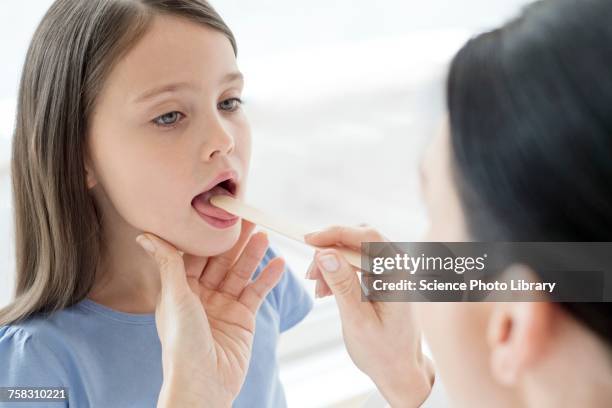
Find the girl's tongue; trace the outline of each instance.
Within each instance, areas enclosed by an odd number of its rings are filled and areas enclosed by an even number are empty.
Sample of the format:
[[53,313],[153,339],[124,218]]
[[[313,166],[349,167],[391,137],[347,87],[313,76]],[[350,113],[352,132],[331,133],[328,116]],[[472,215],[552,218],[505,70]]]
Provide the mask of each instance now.
[[192,202],[192,206],[199,212],[208,216],[224,220],[228,220],[236,218],[236,216],[225,211],[212,205],[209,201],[212,196],[219,195],[231,195],[228,191],[220,186],[218,185],[213,188],[195,197]]

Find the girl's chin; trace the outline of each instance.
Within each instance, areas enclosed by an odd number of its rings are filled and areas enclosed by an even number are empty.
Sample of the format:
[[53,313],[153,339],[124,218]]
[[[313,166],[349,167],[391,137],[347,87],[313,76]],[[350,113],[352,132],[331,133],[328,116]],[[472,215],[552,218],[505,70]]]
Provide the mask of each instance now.
[[230,228],[210,231],[203,236],[191,239],[190,241],[181,246],[181,250],[186,253],[192,254],[196,256],[209,257],[219,255],[231,249],[237,243],[240,233],[240,222]]

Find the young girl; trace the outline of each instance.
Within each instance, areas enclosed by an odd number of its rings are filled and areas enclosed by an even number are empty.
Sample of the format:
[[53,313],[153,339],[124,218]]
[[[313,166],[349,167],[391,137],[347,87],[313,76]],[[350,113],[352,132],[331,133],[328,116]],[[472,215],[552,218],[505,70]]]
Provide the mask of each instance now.
[[[155,407],[162,387],[171,376],[169,358],[178,344],[157,306],[164,295],[164,262],[156,264],[134,239],[144,231],[178,250],[191,287],[202,288],[202,304],[213,298],[223,302],[204,305],[216,342],[233,342],[233,333],[241,330],[241,348],[236,353],[246,376],[233,406],[286,406],[275,357],[278,335],[303,319],[313,303],[291,272],[285,272],[261,233],[250,236],[252,226],[210,205],[207,200],[216,193],[244,197],[250,154],[250,131],[241,106],[242,76],[237,68],[235,37],[215,11],[203,0],[58,0],[51,6],[34,35],[24,65],[19,94],[12,162],[17,264],[16,295],[12,303],[0,311],[0,387],[67,387],[71,407]],[[252,359],[242,352],[252,344]]]

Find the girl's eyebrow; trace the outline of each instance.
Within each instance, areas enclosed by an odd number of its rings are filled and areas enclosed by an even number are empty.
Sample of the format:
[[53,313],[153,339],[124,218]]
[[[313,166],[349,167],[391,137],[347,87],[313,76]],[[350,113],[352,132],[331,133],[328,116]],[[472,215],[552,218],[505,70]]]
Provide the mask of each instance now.
[[166,84],[159,86],[153,88],[144,92],[137,97],[133,99],[133,103],[140,103],[146,100],[151,98],[156,95],[164,92],[179,91],[177,90],[188,88],[199,89],[199,87],[192,84],[188,82],[180,82],[178,83],[174,83]]
[[[146,91],[135,98],[133,100],[134,103],[140,103],[146,100],[151,98],[156,95],[165,92],[169,92],[176,91],[187,88],[190,88],[198,90],[201,88],[196,85],[189,82],[179,82],[177,83],[171,83],[158,86]],[[238,82],[242,83],[244,81],[242,73],[238,71],[233,71],[224,76],[220,82],[223,83],[234,82]]]

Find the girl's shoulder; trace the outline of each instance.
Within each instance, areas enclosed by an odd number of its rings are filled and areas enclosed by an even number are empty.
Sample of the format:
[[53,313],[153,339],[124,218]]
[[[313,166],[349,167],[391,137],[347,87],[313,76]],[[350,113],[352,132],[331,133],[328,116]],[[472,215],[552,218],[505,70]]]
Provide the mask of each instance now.
[[2,346],[6,347],[10,344],[17,344],[25,347],[38,346],[49,347],[55,337],[61,336],[62,331],[58,324],[58,318],[65,313],[63,310],[50,314],[34,314],[23,320],[8,325],[0,326],[0,350]]
[[63,386],[66,382],[67,377],[61,358],[53,347],[54,341],[44,322],[38,317],[32,317],[18,323],[0,326],[0,359],[3,363],[3,368],[0,372],[0,386],[15,386],[21,384],[27,384],[31,386]]
[[64,313],[64,310],[50,314],[35,314],[23,320],[8,325],[0,326],[0,354],[4,354],[8,350],[25,353],[26,352],[33,353],[33,352],[58,354],[57,348],[65,342],[65,333],[58,321]]
[[43,319],[36,315],[34,315],[24,320],[14,323],[2,326],[0,326],[0,350],[11,345],[19,345],[23,347],[30,347],[30,343],[40,341],[41,334],[43,337],[45,331],[47,331],[46,325]]
[[74,342],[78,340],[79,336],[83,329],[83,322],[92,321],[92,317],[76,304],[50,313],[36,313],[22,320],[0,327],[0,361],[4,360],[6,356],[13,358],[16,363],[39,359],[41,361],[45,360],[47,365],[69,360],[73,357]]

